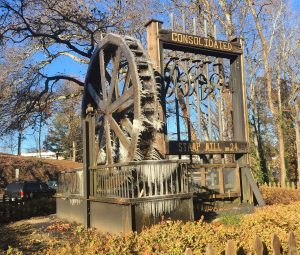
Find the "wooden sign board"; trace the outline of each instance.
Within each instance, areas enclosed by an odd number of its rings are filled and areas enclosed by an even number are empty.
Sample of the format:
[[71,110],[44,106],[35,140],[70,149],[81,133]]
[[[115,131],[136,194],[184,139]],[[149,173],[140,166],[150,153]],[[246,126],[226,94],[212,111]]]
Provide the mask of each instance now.
[[230,58],[230,57],[242,54],[241,45],[236,43],[232,41],[226,41],[216,40],[212,38],[208,37],[204,37],[167,30],[159,30],[159,38],[163,43],[163,48],[168,49],[181,51],[201,53],[201,54],[215,56],[226,57]]
[[169,141],[168,143],[169,153],[167,154],[174,155],[188,155],[211,154],[239,154],[239,153],[243,154],[248,152],[248,143],[246,142],[223,141],[213,141],[203,142],[191,141],[193,142],[185,141]]

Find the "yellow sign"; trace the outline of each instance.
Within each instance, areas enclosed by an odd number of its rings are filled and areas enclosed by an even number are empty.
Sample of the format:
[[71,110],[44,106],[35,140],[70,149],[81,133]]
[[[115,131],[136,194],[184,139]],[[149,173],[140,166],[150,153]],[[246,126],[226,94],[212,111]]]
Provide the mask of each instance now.
[[226,41],[220,41],[209,38],[207,38],[191,35],[174,32],[172,32],[171,37],[172,41],[174,42],[181,43],[194,46],[200,46],[215,49],[228,51],[232,51],[233,47],[231,43]]

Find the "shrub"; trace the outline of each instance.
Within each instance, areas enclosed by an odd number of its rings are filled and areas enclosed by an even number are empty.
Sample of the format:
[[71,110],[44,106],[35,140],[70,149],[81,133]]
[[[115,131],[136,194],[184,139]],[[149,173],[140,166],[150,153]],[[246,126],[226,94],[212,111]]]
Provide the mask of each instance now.
[[262,193],[264,199],[266,203],[266,204],[270,205],[277,204],[288,204],[292,202],[299,201],[300,201],[300,191],[299,189],[295,190],[285,188],[275,187],[271,187],[261,186],[260,189]]
[[[254,238],[257,233],[266,245],[270,253],[271,250],[271,235],[276,232],[283,245],[283,251],[285,255],[287,251],[287,238],[289,231],[293,231],[298,241],[298,251],[300,251],[300,202],[284,205],[275,205],[257,209],[254,214],[240,216],[238,224],[234,224],[226,225],[221,222],[206,223],[202,220],[197,222],[165,221],[143,231],[139,234],[135,233],[130,233],[126,235],[101,235],[97,231],[90,229],[87,230],[77,225],[73,225],[71,230],[64,232],[64,242],[60,239],[43,252],[43,254],[119,254],[182,254],[187,247],[191,248],[194,254],[205,254],[207,245],[212,244],[215,248],[218,255],[223,253],[228,240],[234,240],[240,250],[245,252],[240,254],[250,254]],[[56,227],[48,230],[50,236],[60,228]],[[236,223],[237,217],[229,220]]]

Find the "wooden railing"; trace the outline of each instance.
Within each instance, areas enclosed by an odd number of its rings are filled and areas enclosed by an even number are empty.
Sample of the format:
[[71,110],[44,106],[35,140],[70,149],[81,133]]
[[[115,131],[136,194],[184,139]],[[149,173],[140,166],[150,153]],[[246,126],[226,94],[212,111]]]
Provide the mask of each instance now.
[[[254,254],[259,255],[265,255],[269,254],[278,255],[283,254],[281,244],[279,239],[277,235],[273,234],[271,238],[272,249],[271,253],[268,253],[268,252],[265,247],[266,247],[261,240],[259,236],[256,236],[253,241],[253,247],[252,247]],[[299,254],[297,250],[296,244],[297,244],[295,236],[293,232],[290,232],[288,236],[288,253],[284,253],[290,255],[297,255]],[[234,255],[239,254],[235,243],[233,240],[229,240],[224,250],[225,251],[225,255]],[[216,251],[212,245],[208,244],[206,251],[206,255],[217,255]],[[185,255],[194,255],[193,251],[189,248],[187,248],[184,254]]]
[[189,167],[191,174],[191,179],[190,188],[192,192],[199,193],[208,193],[216,195],[220,197],[227,197],[236,194],[240,194],[240,183],[239,166],[235,162],[230,164],[191,164]]
[[90,168],[91,186],[91,195],[95,198],[144,198],[181,194],[189,192],[188,185],[188,168],[186,162],[177,160],[162,160],[158,161],[153,160],[149,161],[127,162],[129,163],[100,166],[94,168]]
[[70,195],[83,196],[83,169],[75,169],[71,171],[61,172],[58,177],[58,181],[57,194],[60,195]]

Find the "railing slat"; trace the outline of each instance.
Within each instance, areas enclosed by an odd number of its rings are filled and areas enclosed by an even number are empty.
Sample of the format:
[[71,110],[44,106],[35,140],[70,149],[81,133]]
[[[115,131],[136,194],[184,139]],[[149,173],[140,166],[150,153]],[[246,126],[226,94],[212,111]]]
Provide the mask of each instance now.
[[272,234],[272,242],[271,240],[272,244],[273,254],[276,255],[280,255],[281,247],[280,241],[277,235],[276,234]]
[[233,240],[229,240],[227,243],[225,253],[225,255],[236,255],[236,251],[235,242],[234,244]]
[[206,255],[216,255],[216,251],[215,250],[211,244],[208,244],[206,252]]
[[255,240],[254,238],[253,248],[257,255],[263,255],[263,245],[261,240],[259,236],[256,235]]
[[185,251],[184,255],[193,255],[193,253],[191,249],[189,248],[188,247]]
[[291,231],[290,230],[288,237],[288,244],[289,248],[288,255],[298,255],[297,248],[297,244],[295,236],[293,232]]

